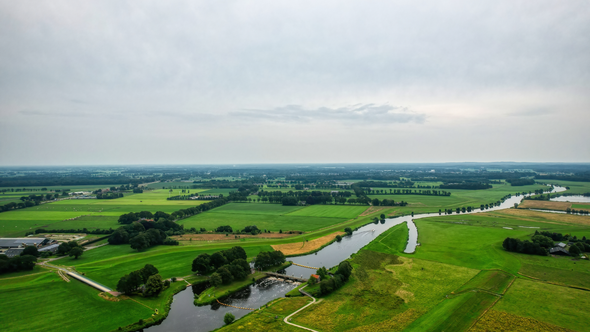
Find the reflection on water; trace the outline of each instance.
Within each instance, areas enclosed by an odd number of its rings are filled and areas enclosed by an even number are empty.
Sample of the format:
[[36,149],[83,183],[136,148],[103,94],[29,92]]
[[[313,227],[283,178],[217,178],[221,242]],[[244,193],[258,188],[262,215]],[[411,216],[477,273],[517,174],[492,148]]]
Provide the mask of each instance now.
[[[202,292],[201,286],[189,288],[175,295],[171,307],[168,317],[159,325],[153,326],[146,329],[151,332],[168,331],[191,332],[200,332],[211,331],[224,325],[223,318],[226,313],[230,312],[238,319],[251,312],[250,311],[223,306],[216,302],[213,304],[199,307],[194,305],[194,295]],[[289,283],[271,278],[260,280],[255,284],[226,298],[220,299],[223,303],[241,307],[252,308],[258,308],[272,300],[284,296],[284,294],[296,287],[297,283]]]

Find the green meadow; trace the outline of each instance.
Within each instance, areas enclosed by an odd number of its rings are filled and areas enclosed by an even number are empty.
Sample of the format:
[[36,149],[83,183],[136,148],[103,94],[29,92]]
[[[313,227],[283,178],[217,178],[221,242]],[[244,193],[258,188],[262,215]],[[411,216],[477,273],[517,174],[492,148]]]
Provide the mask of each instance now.
[[[153,190],[138,194],[128,194],[124,197],[110,200],[84,199],[71,199],[47,203],[32,207],[0,213],[0,236],[23,236],[26,232],[39,228],[56,229],[83,228],[94,229],[98,228],[105,229],[118,227],[117,220],[120,215],[131,212],[148,211],[154,212],[159,211],[170,213],[185,208],[202,204],[208,201],[196,200],[166,200],[169,194],[167,190]],[[67,220],[73,218],[80,218],[75,220]]]
[[44,273],[15,279],[0,279],[0,308],[3,331],[38,331],[45,330],[52,326],[64,331],[107,331],[114,330],[143,318],[149,317],[153,311],[137,303],[130,300],[115,302],[108,301],[98,296],[99,291],[73,279],[68,283],[64,282],[56,273]]
[[283,206],[279,204],[247,203],[231,203],[197,215],[178,221],[187,228],[204,228],[209,231],[221,225],[230,225],[235,231],[254,224],[260,229],[276,232],[281,231],[302,231],[307,232],[338,224],[355,217],[362,213],[367,207],[349,206],[311,206],[307,207],[295,206]]

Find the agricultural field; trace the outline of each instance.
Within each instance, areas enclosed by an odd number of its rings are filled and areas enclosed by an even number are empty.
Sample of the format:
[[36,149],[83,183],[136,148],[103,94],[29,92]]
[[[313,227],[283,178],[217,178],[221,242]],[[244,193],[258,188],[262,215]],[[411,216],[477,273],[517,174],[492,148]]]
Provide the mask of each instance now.
[[247,203],[230,203],[212,210],[178,221],[187,228],[194,227],[198,229],[202,227],[208,230],[212,230],[221,225],[229,225],[235,230],[242,229],[247,226],[255,225],[260,229],[276,232],[281,231],[302,231],[307,232],[338,224],[355,217],[364,211],[367,207],[347,206],[311,206],[307,207],[295,206],[283,206],[279,204]]
[[161,211],[169,213],[185,208],[202,204],[208,201],[194,200],[166,200],[169,194],[168,190],[153,190],[138,194],[126,194],[124,198],[99,200],[95,199],[62,200],[27,208],[0,213],[0,236],[23,236],[26,232],[39,228],[56,229],[83,228],[94,229],[98,228],[105,229],[118,227],[117,220],[120,215],[130,212],[137,212],[146,210],[152,212]]

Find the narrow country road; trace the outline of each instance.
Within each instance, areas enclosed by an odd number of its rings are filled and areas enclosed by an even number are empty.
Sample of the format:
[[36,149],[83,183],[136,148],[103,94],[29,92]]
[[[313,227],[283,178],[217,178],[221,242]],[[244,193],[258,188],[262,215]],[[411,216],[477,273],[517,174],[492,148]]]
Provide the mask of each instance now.
[[305,327],[291,323],[288,320],[294,315],[308,307],[316,302],[316,299],[308,293],[304,291],[303,292],[303,288],[307,287],[307,285],[298,290],[301,292],[301,293],[311,298],[312,298],[313,301],[304,306],[291,314],[284,319],[284,322],[288,324],[296,327],[299,328],[314,332],[318,332],[318,331]]

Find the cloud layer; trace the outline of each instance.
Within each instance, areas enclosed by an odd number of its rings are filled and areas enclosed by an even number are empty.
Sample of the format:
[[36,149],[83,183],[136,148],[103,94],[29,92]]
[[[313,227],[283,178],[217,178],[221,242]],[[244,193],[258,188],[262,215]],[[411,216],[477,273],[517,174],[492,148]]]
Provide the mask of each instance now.
[[[169,1],[37,1],[0,1],[0,156],[1,164],[231,163],[284,162],[376,162],[521,160],[526,161],[590,161],[590,152],[584,144],[590,139],[586,124],[590,122],[590,38],[590,8],[584,1],[425,1],[373,1],[369,4],[356,1]],[[568,140],[548,139],[538,142],[540,132]]]

